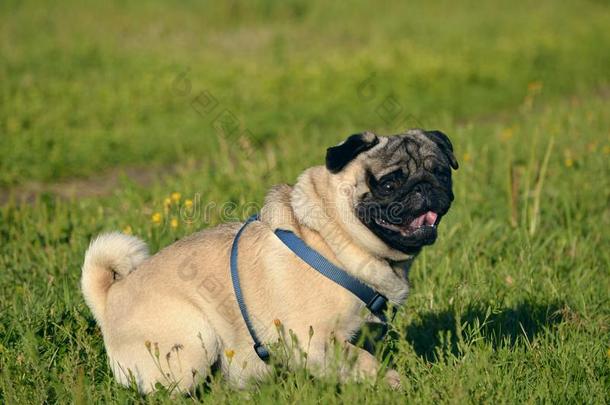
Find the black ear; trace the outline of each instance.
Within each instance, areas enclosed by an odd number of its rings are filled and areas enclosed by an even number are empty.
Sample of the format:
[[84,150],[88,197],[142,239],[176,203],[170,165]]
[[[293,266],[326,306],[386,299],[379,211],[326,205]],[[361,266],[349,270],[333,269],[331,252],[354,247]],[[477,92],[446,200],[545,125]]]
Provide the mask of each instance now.
[[338,145],[327,149],[326,160],[326,168],[332,173],[338,173],[351,161],[359,154],[364,151],[370,149],[379,143],[378,137],[369,131],[364,133],[351,135],[344,141]]
[[430,131],[424,131],[424,134],[431,140],[436,143],[439,147],[446,155],[450,162],[451,167],[455,170],[457,170],[459,166],[453,152],[453,147],[448,137],[443,132],[436,130]]

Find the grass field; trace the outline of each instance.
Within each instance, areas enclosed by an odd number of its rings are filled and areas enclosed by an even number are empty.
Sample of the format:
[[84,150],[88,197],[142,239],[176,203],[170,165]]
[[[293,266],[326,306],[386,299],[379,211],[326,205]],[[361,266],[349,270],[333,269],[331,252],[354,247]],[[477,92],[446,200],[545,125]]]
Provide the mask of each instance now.
[[[270,185],[293,181],[305,167],[323,163],[325,148],[364,128],[391,134],[408,127],[440,128],[451,136],[461,165],[454,177],[456,200],[441,228],[439,241],[420,256],[412,272],[412,293],[393,325],[391,338],[383,344],[403,379],[401,391],[366,383],[337,384],[334,379],[312,380],[303,372],[273,375],[248,391],[232,391],[216,377],[198,391],[197,402],[230,403],[249,399],[264,403],[438,403],[608,403],[610,396],[610,41],[610,7],[603,1],[478,2],[354,3],[344,5],[292,0],[276,5],[266,1],[217,5],[185,2],[171,6],[161,2],[23,2],[8,0],[0,3],[0,403],[87,402],[193,402],[192,398],[171,399],[166,391],[145,398],[114,383],[105,356],[101,335],[78,289],[83,254],[91,237],[105,230],[121,230],[144,238],[155,251],[199,229],[236,218],[238,210],[185,220],[178,212],[191,203],[260,203]],[[90,193],[109,171],[117,180],[103,193]],[[58,197],[65,184],[78,184],[72,198]],[[33,201],[19,202],[24,191],[38,190]]]

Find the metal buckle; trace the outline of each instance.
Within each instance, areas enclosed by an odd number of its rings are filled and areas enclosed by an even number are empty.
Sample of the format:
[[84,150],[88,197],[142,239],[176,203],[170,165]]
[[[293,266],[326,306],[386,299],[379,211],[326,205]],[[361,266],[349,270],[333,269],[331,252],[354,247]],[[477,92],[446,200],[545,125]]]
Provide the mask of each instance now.
[[385,309],[387,305],[387,298],[382,295],[378,293],[377,293],[367,305],[367,307],[373,314],[377,315],[383,312]]

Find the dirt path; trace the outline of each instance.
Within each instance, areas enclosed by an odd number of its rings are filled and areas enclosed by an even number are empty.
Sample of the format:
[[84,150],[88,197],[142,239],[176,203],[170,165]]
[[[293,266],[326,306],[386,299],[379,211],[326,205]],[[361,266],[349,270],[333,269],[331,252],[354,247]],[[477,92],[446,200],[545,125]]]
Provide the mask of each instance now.
[[158,167],[121,167],[111,169],[97,176],[85,178],[72,178],[53,183],[31,182],[10,189],[0,189],[0,206],[12,200],[18,203],[31,203],[39,196],[43,194],[51,194],[63,199],[106,196],[111,194],[120,184],[122,179],[126,179],[140,186],[149,186],[156,180],[175,174],[178,170],[178,166],[160,166]]

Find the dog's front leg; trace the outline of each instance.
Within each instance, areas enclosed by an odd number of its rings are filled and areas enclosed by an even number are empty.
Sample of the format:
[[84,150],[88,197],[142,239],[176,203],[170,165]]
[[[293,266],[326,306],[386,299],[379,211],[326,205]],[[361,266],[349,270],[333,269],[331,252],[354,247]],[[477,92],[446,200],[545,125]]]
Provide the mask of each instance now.
[[[351,380],[361,380],[367,378],[373,380],[377,378],[381,368],[380,364],[374,356],[366,350],[359,348],[344,340],[342,344],[334,344],[321,346],[318,350],[313,350],[309,352],[309,357],[312,367],[309,369],[315,374],[322,374],[338,372],[340,378],[343,382]],[[385,381],[394,389],[400,388],[400,376],[394,369],[386,369],[384,377]],[[336,349],[330,349],[333,345]]]
[[[346,362],[347,368],[344,373],[346,377],[356,379],[362,379],[363,377],[376,378],[380,372],[381,366],[377,360],[372,354],[365,350],[357,347],[346,341],[343,344],[343,348],[346,355],[347,363]],[[392,369],[387,369],[385,372],[384,379],[392,388],[397,389],[400,387],[400,378],[398,373]]]

